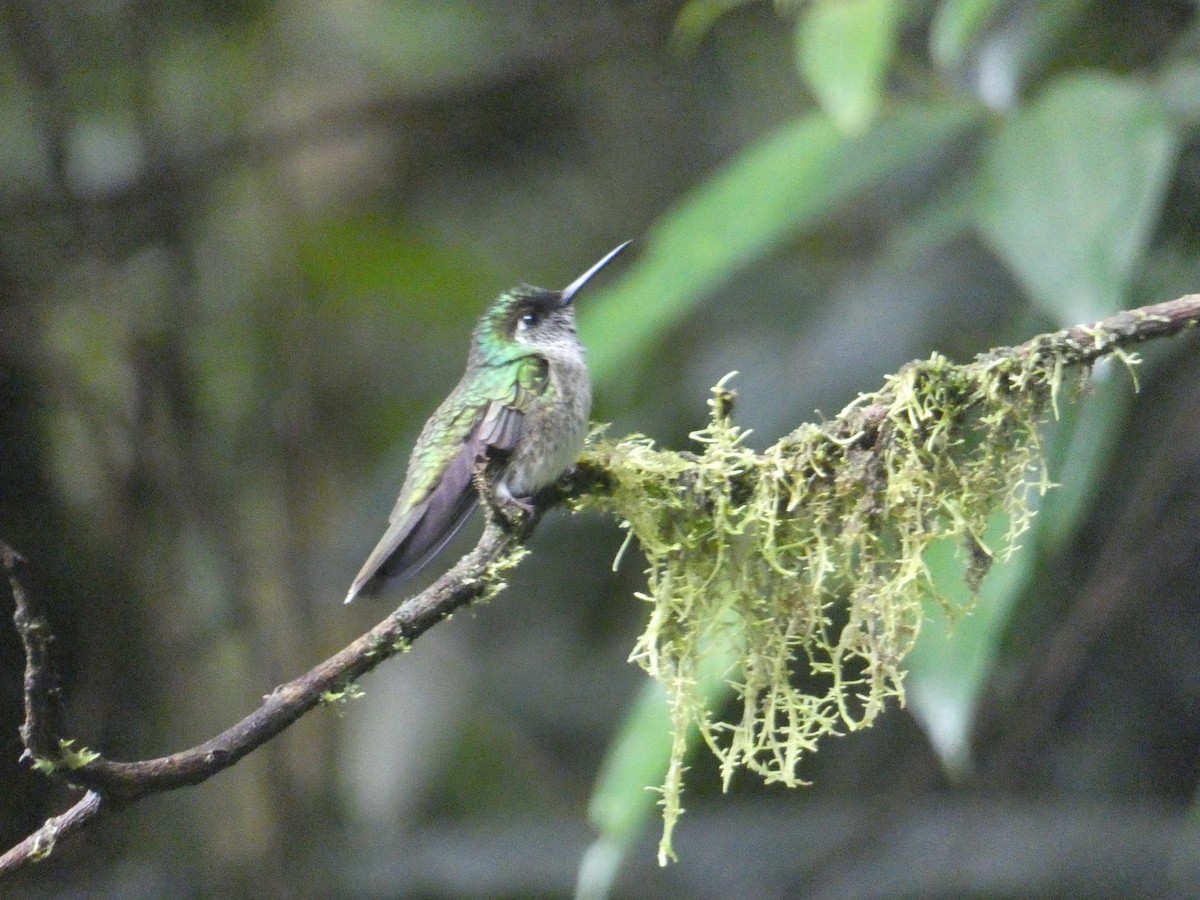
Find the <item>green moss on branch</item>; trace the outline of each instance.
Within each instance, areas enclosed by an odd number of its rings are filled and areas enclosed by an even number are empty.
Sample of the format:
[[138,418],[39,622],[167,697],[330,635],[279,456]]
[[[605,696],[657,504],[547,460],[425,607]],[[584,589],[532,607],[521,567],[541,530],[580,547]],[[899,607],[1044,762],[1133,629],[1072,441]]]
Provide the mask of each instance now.
[[[957,365],[938,355],[905,367],[876,392],[860,396],[829,423],[802,426],[763,452],[754,452],[732,418],[733,394],[722,380],[712,391],[710,424],[692,435],[699,453],[664,451],[642,436],[597,442],[583,461],[584,470],[604,472],[602,488],[579,503],[619,516],[647,558],[649,621],[631,657],[666,688],[676,740],[663,792],[664,831],[659,858],[672,857],[671,832],[680,815],[685,734],[694,726],[720,762],[726,786],[738,768],[753,771],[769,782],[800,784],[799,765],[824,737],[869,726],[890,700],[904,703],[903,663],[922,625],[922,598],[934,595],[923,557],[931,543],[951,538],[964,546],[969,584],[976,588],[995,558],[1007,556],[1033,516],[1033,498],[1049,489],[1039,428],[1055,412],[1064,388],[1079,383],[1098,356],[1118,353],[1130,367],[1137,361],[1121,347],[1188,324],[1152,308],[1058,333]],[[737,713],[723,719],[698,687],[702,661],[709,657],[737,659],[726,678],[737,699]],[[987,523],[1000,510],[1010,525],[997,546],[984,543]],[[1194,297],[1178,300],[1193,324],[1200,310]]]

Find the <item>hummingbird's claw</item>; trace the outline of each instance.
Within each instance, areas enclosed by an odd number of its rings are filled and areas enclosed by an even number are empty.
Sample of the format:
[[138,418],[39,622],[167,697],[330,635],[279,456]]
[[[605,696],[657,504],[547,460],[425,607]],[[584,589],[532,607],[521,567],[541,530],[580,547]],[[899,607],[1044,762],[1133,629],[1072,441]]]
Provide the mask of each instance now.
[[496,482],[489,465],[491,461],[487,456],[480,456],[476,461],[473,473],[473,480],[483,503],[511,529],[522,529],[537,513],[532,497],[520,498],[513,496],[502,481]]
[[509,495],[501,498],[503,511],[510,519],[521,518],[529,518],[535,515],[536,508],[532,497],[519,498]]

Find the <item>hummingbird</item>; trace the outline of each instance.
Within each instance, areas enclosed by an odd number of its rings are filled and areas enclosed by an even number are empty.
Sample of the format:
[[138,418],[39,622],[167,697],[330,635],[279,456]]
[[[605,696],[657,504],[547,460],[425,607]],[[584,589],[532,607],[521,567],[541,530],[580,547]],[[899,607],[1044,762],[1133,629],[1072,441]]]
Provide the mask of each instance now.
[[494,464],[488,481],[498,500],[527,508],[532,494],[552,483],[576,461],[586,439],[591,403],[591,387],[584,348],[577,335],[574,299],[581,288],[629,245],[628,241],[616,247],[561,291],[520,285],[502,293],[485,312],[474,330],[464,375],[421,430],[410,457],[406,476],[387,528],[350,587],[345,603],[415,574],[450,541],[479,502],[476,473],[480,463]]

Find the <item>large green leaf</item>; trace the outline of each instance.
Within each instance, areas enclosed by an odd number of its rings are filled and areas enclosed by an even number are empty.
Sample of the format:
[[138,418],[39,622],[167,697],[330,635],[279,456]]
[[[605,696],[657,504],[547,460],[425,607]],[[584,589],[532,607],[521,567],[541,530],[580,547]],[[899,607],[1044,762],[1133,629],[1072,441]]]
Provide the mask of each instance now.
[[590,349],[592,372],[598,383],[614,382],[629,371],[663,332],[681,322],[700,300],[737,270],[763,256],[805,228],[812,227],[877,182],[929,158],[979,120],[982,109],[974,104],[909,104],[880,119],[872,129],[859,137],[847,137],[823,114],[808,115],[746,149],[735,160],[706,180],[652,228],[644,242],[639,262],[619,283],[580,307],[581,330]]
[[986,239],[1017,276],[1033,299],[1062,325],[1077,324],[1098,318],[1123,307],[1132,275],[1148,241],[1171,173],[1177,146],[1176,134],[1156,92],[1141,83],[1104,75],[1086,75],[1059,79],[1038,100],[1006,121],[989,146],[981,175],[978,208],[979,225]]
[[1193,59],[1185,59],[1159,70],[1156,81],[1163,98],[1164,105],[1182,128],[1194,129],[1200,122],[1200,63]]
[[885,77],[895,49],[901,5],[898,0],[815,0],[803,9],[797,24],[798,63],[802,76],[822,107],[841,128],[849,132],[859,132],[872,120],[881,103]]
[[648,680],[630,710],[616,740],[610,748],[589,804],[589,818],[602,835],[616,839],[624,838],[643,827],[645,813],[655,805],[656,797],[649,789],[661,784],[672,742],[669,710],[665,691],[657,681]]

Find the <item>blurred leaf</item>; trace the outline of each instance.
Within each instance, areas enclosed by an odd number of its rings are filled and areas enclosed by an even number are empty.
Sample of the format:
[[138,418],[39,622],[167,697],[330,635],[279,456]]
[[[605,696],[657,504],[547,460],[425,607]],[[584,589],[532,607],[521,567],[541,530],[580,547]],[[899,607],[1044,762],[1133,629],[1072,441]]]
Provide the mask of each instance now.
[[1018,88],[1028,83],[1050,63],[1065,34],[1074,27],[1086,27],[1086,20],[1094,0],[1039,0],[1020,9],[1011,29],[1003,43],[1009,52],[1014,82]]
[[265,77],[262,57],[251,47],[262,35],[254,29],[230,31],[173,34],[155,59],[152,85],[156,114],[162,128],[184,147],[198,135],[203,135],[207,141],[229,140],[240,128],[245,127],[248,111],[256,101],[255,90]]
[[589,819],[604,836],[621,841],[634,834],[644,825],[646,812],[654,806],[657,796],[650,788],[661,784],[672,741],[669,711],[665,692],[659,682],[648,680],[629,711],[615,741],[610,747],[589,804]]
[[1195,61],[1186,61],[1165,68],[1159,72],[1158,83],[1165,108],[1178,120],[1181,127],[1193,128],[1200,123],[1200,64]]
[[[1010,612],[1026,584],[1036,555],[1027,543],[1006,560],[997,560],[980,587],[978,599],[968,613],[951,622],[931,608],[925,627],[907,662],[906,693],[915,718],[922,724],[949,775],[958,780],[969,774],[969,737],[979,697],[993,670]],[[971,605],[970,591],[964,579],[966,563],[962,549],[948,540],[933,546],[925,558],[936,593],[953,608],[964,609]],[[991,548],[1001,541],[1009,525],[1007,517],[997,514],[990,524],[984,542]],[[938,627],[939,621],[946,624],[944,631]]]
[[1061,417],[1056,427],[1049,428],[1045,438],[1047,457],[1052,479],[1059,485],[1046,496],[1033,526],[1032,538],[1043,558],[1058,552],[1076,531],[1080,521],[1096,501],[1102,475],[1116,450],[1127,413],[1134,400],[1136,388],[1132,376],[1124,365],[1113,359],[1105,359],[1097,364],[1085,387],[1086,397],[1067,396],[1060,400]]
[[[643,831],[652,811],[658,804],[671,756],[673,741],[670,711],[665,691],[657,681],[649,680],[633,702],[618,733],[610,746],[589,803],[589,819],[600,835],[581,860],[576,893],[577,900],[608,897],[627,849]],[[710,708],[731,691],[726,679],[736,657],[731,649],[713,650],[701,661],[698,676],[702,691]],[[687,735],[689,754],[694,751],[697,732],[693,728]]]
[[114,110],[104,109],[80,116],[68,134],[67,175],[73,189],[86,196],[99,196],[127,188],[135,183],[146,161],[146,147],[135,117],[123,109]]
[[1025,88],[1053,63],[1056,51],[1067,33],[1073,29],[1087,27],[1086,17],[1094,0],[1040,0],[1036,3],[1006,4],[1005,13],[989,31],[986,46],[980,48],[978,70],[974,73],[980,97],[992,108],[1007,109],[1016,106]]
[[688,0],[677,15],[671,38],[672,45],[677,52],[690,53],[694,51],[719,18],[737,7],[748,4],[752,0]]
[[980,181],[979,224],[986,239],[1017,276],[1032,298],[1061,325],[1092,321],[1122,307],[1133,271],[1144,251],[1168,183],[1176,151],[1176,136],[1156,93],[1135,82],[1100,74],[1059,79],[1035,102],[1006,121],[988,148]]
[[366,0],[354,5],[353,16],[336,5],[316,7],[324,14],[323,27],[331,34],[340,35],[351,53],[382,69],[410,90],[444,89],[449,85],[464,83],[498,67],[505,58],[505,51],[521,41],[520,19],[490,14],[487,6],[462,0],[409,0],[403,3],[390,3]]
[[600,837],[588,847],[580,863],[575,892],[575,900],[603,900],[610,895],[626,853],[627,845],[618,843],[605,837]]
[[628,847],[644,828],[659,796],[653,789],[661,785],[670,755],[673,740],[665,691],[657,681],[647,680],[625,717],[625,721],[610,746],[589,803],[589,819],[600,834],[597,840],[589,849],[580,863],[576,898],[598,898],[608,896]]
[[325,311],[338,317],[374,315],[388,298],[407,298],[403,316],[429,325],[444,324],[453,318],[472,322],[482,311],[495,285],[471,254],[454,245],[413,236],[394,224],[369,215],[360,218],[331,220],[305,234],[301,262],[306,276],[317,289]]
[[589,347],[592,372],[598,384],[627,378],[658,336],[684,319],[703,298],[738,269],[762,257],[802,229],[815,225],[880,180],[932,156],[978,121],[981,108],[972,104],[907,105],[882,118],[867,134],[847,138],[822,114],[809,115],[749,147],[732,162],[705,181],[649,231],[639,263],[618,283],[580,308],[581,330]]
[[875,116],[881,102],[884,79],[895,49],[900,6],[898,0],[814,0],[803,11],[797,24],[798,60],[801,74],[823,108],[843,130],[853,133],[861,132]]
[[943,0],[935,12],[930,29],[930,49],[933,62],[943,71],[955,69],[961,65],[981,32],[1003,5],[1003,0]]

